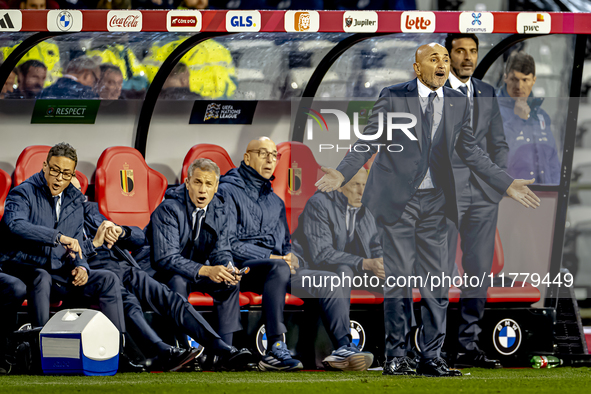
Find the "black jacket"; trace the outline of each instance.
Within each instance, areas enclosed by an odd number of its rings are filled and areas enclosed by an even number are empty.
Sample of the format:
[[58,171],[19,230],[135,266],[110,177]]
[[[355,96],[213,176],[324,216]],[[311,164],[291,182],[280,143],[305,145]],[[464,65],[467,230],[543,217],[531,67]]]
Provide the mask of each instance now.
[[60,234],[76,239],[82,244],[83,238],[84,208],[83,209],[84,197],[74,186],[70,185],[63,191],[59,220],[57,222],[54,200],[48,187],[43,171],[35,174],[9,192],[6,200],[4,215],[0,224],[0,262],[11,260],[38,267],[58,269],[63,265],[82,266],[88,269],[88,265],[85,259],[75,258],[72,262],[64,247],[57,241]]
[[339,265],[349,265],[356,273],[361,273],[363,259],[376,258],[383,256],[374,217],[366,208],[362,206],[356,216],[356,222],[355,231],[361,242],[365,254],[358,256],[345,252],[347,237],[346,217],[348,201],[346,196],[338,191],[324,193],[317,191],[308,201],[298,220],[298,227],[292,235],[292,242],[293,252],[300,256],[300,266],[312,269],[325,269]]
[[[499,166],[502,170],[506,171],[509,151],[509,147],[506,140],[503,125],[503,119],[500,112],[498,99],[492,86],[475,78],[471,78],[471,82],[473,87],[473,126],[475,141],[478,146],[489,155],[492,162]],[[497,203],[501,200],[503,195],[493,189],[467,167],[458,156],[457,152],[454,151],[452,162],[456,186],[456,195],[460,195],[471,178],[482,189],[491,202]],[[448,79],[446,86],[452,88]]]
[[282,199],[273,192],[270,180],[265,179],[252,168],[242,162],[239,168],[232,169],[225,175],[221,177],[219,189],[224,195],[229,206],[228,213],[229,237],[232,251],[235,261],[240,262],[256,259],[267,259],[271,254],[284,256],[291,252],[290,235],[287,223],[285,205]]
[[[389,133],[383,132],[378,139],[368,144],[363,140],[358,140],[336,169],[344,175],[345,185],[371,157],[376,152],[376,157],[371,168],[362,202],[374,215],[377,223],[392,224],[399,220],[407,204],[416,192],[419,186],[413,187],[413,183],[418,176],[422,148],[421,110],[418,95],[417,79],[407,82],[387,87],[382,90],[363,134],[367,136],[375,135],[378,129],[378,121],[381,113],[409,113],[415,115],[417,119],[416,127],[408,129],[417,140],[410,140],[400,129]],[[459,220],[454,177],[452,169],[451,160],[455,150],[466,165],[497,192],[502,195],[514,180],[490,160],[486,153],[477,146],[470,124],[470,108],[468,99],[461,93],[443,86],[444,98],[442,120],[439,128],[444,134],[439,146],[432,148],[439,153],[431,158],[430,168],[436,170],[439,178],[444,180],[441,185],[446,199],[445,215],[457,225]],[[376,148],[380,143],[385,145],[400,144],[404,149],[400,152],[391,152],[382,148],[378,153]],[[392,140],[387,140],[388,133],[392,136]]]
[[216,194],[209,204],[201,226],[197,250],[193,252],[192,260],[190,259],[192,227],[192,213],[196,207],[190,199],[186,186],[183,184],[175,188],[168,190],[165,195],[165,199],[152,214],[150,222],[146,229],[146,236],[150,245],[150,259],[152,268],[165,274],[173,275],[178,274],[191,281],[197,281],[199,271],[203,265],[224,265],[233,260],[228,239],[228,218],[226,205],[221,197]]

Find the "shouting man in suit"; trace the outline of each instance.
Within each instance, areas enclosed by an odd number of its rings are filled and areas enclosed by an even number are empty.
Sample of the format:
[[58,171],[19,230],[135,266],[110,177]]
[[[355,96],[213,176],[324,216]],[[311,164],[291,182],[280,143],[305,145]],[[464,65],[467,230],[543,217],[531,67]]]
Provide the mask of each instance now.
[[[450,271],[455,265],[456,250],[459,231],[461,242],[463,271],[470,277],[490,273],[492,267],[498,208],[502,195],[489,186],[466,166],[455,151],[452,160],[458,204],[459,228],[453,222],[448,221],[448,243]],[[444,44],[450,55],[450,65],[451,71],[446,86],[461,92],[470,99],[470,118],[476,144],[489,155],[490,159],[502,169],[506,170],[509,149],[505,137],[502,120],[494,88],[478,79],[472,77],[478,58],[478,38],[473,34],[448,34]],[[461,289],[460,308],[458,366],[466,367],[501,368],[499,360],[488,359],[477,343],[480,330],[479,323],[483,316],[486,299],[487,286],[472,287],[466,285]]]
[[[449,284],[437,285],[427,280],[436,276],[449,275],[446,216],[457,224],[458,216],[454,178],[451,161],[455,147],[460,158],[488,184],[501,194],[505,192],[526,207],[538,207],[540,199],[526,186],[534,180],[515,180],[493,163],[477,145],[470,124],[470,105],[464,94],[443,86],[449,76],[450,60],[447,50],[439,44],[431,43],[419,47],[415,55],[414,70],[418,79],[383,89],[364,132],[364,138],[358,140],[336,169],[322,168],[327,174],[316,184],[321,191],[335,190],[354,176],[361,167],[377,152],[370,174],[362,202],[375,216],[382,243],[386,281],[384,292],[386,346],[386,359],[383,375],[461,376],[461,372],[449,369],[440,354],[445,335]],[[422,357],[416,372],[411,368],[406,353],[406,337],[410,330],[412,317],[412,288],[415,284],[419,286],[424,304],[421,309],[422,333],[419,341]],[[411,113],[418,121],[403,133],[393,132],[383,133],[383,118],[384,113]],[[377,148],[393,143],[404,147],[394,152]],[[364,144],[369,137],[375,138],[375,144]]]

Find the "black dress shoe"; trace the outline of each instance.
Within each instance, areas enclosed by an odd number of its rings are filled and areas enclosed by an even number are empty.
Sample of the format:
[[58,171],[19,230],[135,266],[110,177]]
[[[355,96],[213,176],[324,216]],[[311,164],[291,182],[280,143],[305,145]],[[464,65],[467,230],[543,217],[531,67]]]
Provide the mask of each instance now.
[[437,357],[426,361],[422,361],[419,365],[416,372],[420,375],[431,377],[449,377],[462,376],[462,374],[459,370],[455,370],[449,369],[444,359],[440,357]]
[[250,364],[255,362],[254,358],[252,354],[248,349],[244,348],[239,350],[233,346],[230,351],[218,358],[214,364],[215,366],[214,370],[231,371],[241,371],[248,370]]
[[121,353],[119,356],[118,373],[123,373],[130,372],[137,373],[146,372],[144,366],[131,360],[125,353]]
[[198,358],[193,358],[195,359],[191,360],[184,365],[179,369],[176,371],[181,372],[201,372],[204,370],[203,369],[200,362],[199,362]]
[[158,359],[156,363],[156,368],[161,368],[162,371],[176,371],[186,364],[195,359],[199,349],[194,348],[188,349],[184,349],[172,347],[158,355]]
[[502,364],[499,360],[489,359],[486,355],[482,350],[474,351],[459,355],[456,361],[455,365],[460,368],[466,368],[475,367],[480,368],[495,369],[502,368]]
[[402,357],[395,357],[391,360],[384,363],[383,370],[383,375],[416,375],[416,371],[412,369],[410,365],[412,361],[409,357],[404,356]]

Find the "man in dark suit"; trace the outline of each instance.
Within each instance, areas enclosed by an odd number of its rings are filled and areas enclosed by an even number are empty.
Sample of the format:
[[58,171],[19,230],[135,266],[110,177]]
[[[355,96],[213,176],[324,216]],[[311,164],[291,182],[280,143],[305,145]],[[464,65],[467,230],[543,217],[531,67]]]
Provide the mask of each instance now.
[[[454,178],[451,162],[455,146],[460,158],[488,184],[500,193],[505,192],[526,207],[537,207],[540,200],[526,187],[534,181],[514,180],[491,161],[485,153],[476,145],[470,124],[470,104],[464,95],[443,86],[449,76],[449,54],[443,46],[433,43],[419,47],[415,56],[414,70],[418,79],[385,88],[375,105],[369,122],[364,131],[364,138],[375,136],[375,144],[365,144],[365,140],[359,139],[336,169],[324,168],[325,176],[316,184],[321,191],[332,191],[351,179],[369,158],[377,152],[362,201],[375,216],[382,242],[386,278],[384,307],[385,311],[386,357],[383,374],[394,375],[461,376],[461,372],[449,369],[440,354],[445,335],[449,284],[433,286],[426,279],[448,274],[446,215],[457,224],[458,216]],[[420,340],[421,360],[416,372],[410,367],[405,345],[412,318],[412,283],[413,269],[420,280],[414,279],[420,289],[424,305],[421,309],[422,333]],[[380,118],[386,113],[411,113],[418,122],[403,133],[399,132],[385,133],[379,131]],[[378,143],[402,145],[403,149],[377,151]]]
[[6,360],[6,350],[8,337],[13,332],[16,327],[18,309],[22,304],[26,296],[27,288],[23,282],[17,278],[4,273],[0,271],[0,309],[4,316],[3,322],[0,326],[0,375],[4,375],[10,373],[11,366]]
[[[452,159],[458,205],[459,228],[452,221],[448,221],[448,243],[450,271],[455,267],[456,250],[459,230],[463,255],[462,266],[468,277],[485,275],[491,272],[493,259],[498,207],[502,195],[489,186],[464,164],[455,150]],[[478,60],[478,38],[473,34],[448,34],[444,44],[450,55],[450,64],[451,72],[445,86],[460,91],[470,99],[470,118],[476,144],[489,155],[490,159],[503,170],[507,170],[508,145],[505,139],[503,124],[496,95],[493,87],[472,76]],[[487,285],[477,287],[463,286],[461,290],[459,331],[458,340],[459,344],[457,366],[464,367],[501,368],[499,360],[488,359],[482,350],[478,347],[479,323],[483,316],[486,299]]]

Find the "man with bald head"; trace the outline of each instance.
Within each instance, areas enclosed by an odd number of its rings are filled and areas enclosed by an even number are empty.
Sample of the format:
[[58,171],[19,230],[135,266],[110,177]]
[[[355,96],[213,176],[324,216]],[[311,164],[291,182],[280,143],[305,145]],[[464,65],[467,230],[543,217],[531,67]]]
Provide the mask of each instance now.
[[[368,180],[362,202],[375,216],[384,254],[384,265],[386,280],[384,291],[386,358],[383,375],[461,376],[460,371],[450,370],[441,355],[441,348],[445,338],[449,283],[433,287],[427,278],[450,274],[447,259],[447,234],[446,217],[458,224],[458,211],[451,160],[455,148],[461,160],[485,182],[499,193],[506,193],[526,207],[539,207],[539,199],[527,187],[533,180],[515,180],[494,164],[476,144],[471,125],[469,101],[464,95],[444,86],[449,74],[450,58],[446,48],[433,42],[418,48],[413,67],[418,79],[384,88],[380,94],[364,132],[364,137],[377,136],[370,146],[362,139],[358,140],[336,169],[322,168],[326,175],[316,183],[321,191],[329,192],[348,182],[367,161],[377,152]],[[412,298],[413,274],[421,279],[416,282],[421,292],[423,303],[421,310],[422,324],[419,344],[421,360],[416,371],[412,368],[412,362],[406,355],[407,336],[411,327],[413,302]],[[383,113],[411,113],[418,121],[404,133],[394,129],[391,133],[383,133],[379,125]],[[376,149],[382,145],[397,144],[398,149]]]
[[285,371],[301,369],[303,365],[297,360],[293,359],[283,340],[283,334],[287,331],[283,321],[285,298],[290,280],[290,276],[297,266],[297,259],[291,252],[290,235],[287,223],[285,205],[281,198],[272,191],[271,182],[279,157],[275,143],[267,137],[262,137],[249,143],[240,166],[231,170],[220,179],[219,191],[228,206],[228,235],[234,262],[239,268],[250,267],[252,271],[242,279],[241,289],[262,292],[262,307],[264,315],[268,349],[258,366],[263,370],[280,370]]

